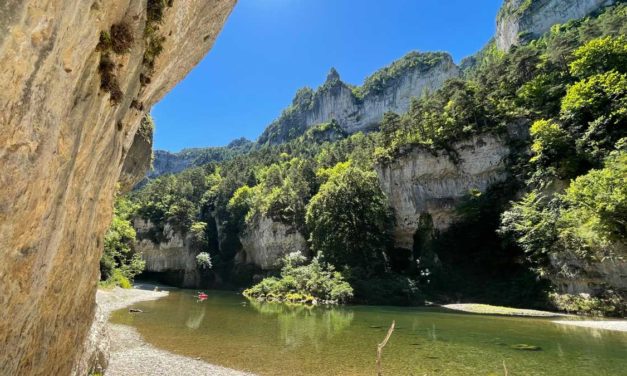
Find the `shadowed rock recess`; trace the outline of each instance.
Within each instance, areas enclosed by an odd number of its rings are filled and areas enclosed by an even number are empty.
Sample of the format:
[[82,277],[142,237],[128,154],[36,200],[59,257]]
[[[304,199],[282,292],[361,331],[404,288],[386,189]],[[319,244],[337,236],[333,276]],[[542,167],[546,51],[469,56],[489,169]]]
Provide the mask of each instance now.
[[[137,166],[150,158],[138,156],[133,145],[140,122],[149,108],[179,81],[209,50],[234,5],[236,0],[115,0],[73,1],[51,0],[5,0],[0,3],[0,174],[0,346],[0,375],[55,375],[86,374],[88,365],[76,365],[84,357],[83,345],[95,313],[95,296],[104,233],[112,215],[112,199],[125,164],[124,186],[143,177],[148,165]],[[134,150],[131,163],[126,162],[130,150]],[[143,153],[149,153],[151,147],[144,145]]]

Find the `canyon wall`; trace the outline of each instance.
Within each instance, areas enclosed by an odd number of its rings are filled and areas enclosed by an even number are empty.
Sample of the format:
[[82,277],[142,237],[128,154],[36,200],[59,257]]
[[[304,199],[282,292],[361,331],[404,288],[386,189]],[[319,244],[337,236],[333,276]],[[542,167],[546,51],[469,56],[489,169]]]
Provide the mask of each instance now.
[[[157,229],[150,221],[137,218],[133,220],[133,225],[137,233],[137,241],[135,245],[135,251],[142,255],[142,259],[146,262],[144,272],[168,273],[176,279],[176,285],[182,287],[195,287],[200,285],[200,274],[198,270],[196,259],[197,252],[193,250],[191,234],[183,234],[173,228],[170,224],[166,224],[160,233],[156,234]],[[154,235],[158,235],[159,241],[153,239]]]
[[[143,0],[103,0],[81,1],[42,0],[7,0],[0,4],[0,163],[0,291],[0,340],[0,375],[66,375],[81,371],[72,368],[85,356],[83,346],[95,312],[95,296],[104,234],[112,215],[112,198],[140,123],[146,111],[194,67],[210,48],[236,0],[177,0],[166,2],[150,1],[152,18],[160,16],[161,21],[147,28],[147,2]],[[122,25],[132,37],[114,54],[104,57],[100,32],[112,31],[113,24]],[[149,43],[162,38],[161,51],[158,55]],[[161,15],[155,13],[155,3],[168,4]],[[125,185],[133,183],[130,175],[125,175]],[[135,169],[136,178],[142,178],[140,169]]]
[[506,0],[501,8],[497,17],[497,29],[495,38],[497,47],[502,51],[508,51],[510,47],[540,36],[550,30],[553,25],[584,17],[606,6],[613,4],[616,0]]
[[455,208],[459,202],[473,190],[484,192],[492,184],[502,181],[507,177],[506,164],[510,151],[504,136],[486,134],[475,136],[452,145],[453,153],[441,151],[435,152],[418,147],[405,151],[391,163],[376,166],[381,186],[388,197],[395,214],[396,224],[394,230],[394,238],[397,248],[413,249],[414,235],[419,226],[421,216],[427,214],[432,217],[434,229],[444,230],[456,219]]
[[240,238],[243,248],[236,257],[236,261],[242,263],[250,263],[258,267],[263,270],[277,269],[279,260],[284,256],[293,252],[301,252],[304,256],[308,257],[309,253],[306,240],[300,232],[291,226],[278,222],[264,216],[255,220],[253,224],[248,227]]

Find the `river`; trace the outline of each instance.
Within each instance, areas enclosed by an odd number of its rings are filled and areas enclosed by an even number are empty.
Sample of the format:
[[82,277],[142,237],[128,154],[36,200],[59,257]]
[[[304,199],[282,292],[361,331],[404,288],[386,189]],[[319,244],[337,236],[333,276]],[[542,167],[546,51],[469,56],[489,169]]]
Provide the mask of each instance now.
[[[396,320],[396,329],[383,352],[382,365],[384,375],[504,375],[504,363],[510,375],[537,375],[556,376],[599,375],[618,376],[627,374],[627,333],[559,325],[546,318],[503,317],[457,313],[434,308],[409,308],[376,306],[306,307],[292,307],[280,304],[265,304],[249,301],[237,293],[210,291],[208,300],[198,301],[193,290],[177,290],[158,300],[135,304],[143,313],[130,313],[125,309],[114,312],[110,321],[135,327],[148,343],[173,353],[202,359],[210,363],[264,375],[375,375],[376,344],[382,341],[392,320]],[[521,350],[518,345],[530,345],[532,350]]]

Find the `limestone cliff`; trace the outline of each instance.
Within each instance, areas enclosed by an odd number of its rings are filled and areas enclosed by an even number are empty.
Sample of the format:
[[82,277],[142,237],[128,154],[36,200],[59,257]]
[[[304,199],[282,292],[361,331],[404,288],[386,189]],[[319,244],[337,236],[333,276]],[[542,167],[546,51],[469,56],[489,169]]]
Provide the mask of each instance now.
[[477,136],[455,143],[452,148],[457,160],[452,159],[449,153],[432,151],[417,147],[406,151],[391,163],[377,166],[381,187],[386,194],[395,213],[396,221],[394,236],[396,246],[412,250],[415,233],[419,226],[420,216],[430,214],[435,229],[444,231],[455,219],[455,208],[461,199],[473,190],[484,192],[491,184],[502,181],[506,178],[506,160],[510,152],[504,137],[487,134]]
[[506,0],[503,5],[497,17],[496,46],[503,51],[508,51],[511,46],[516,45],[527,40],[536,38],[548,31],[553,25],[584,17],[606,6],[613,4],[616,0]]
[[[55,0],[7,0],[0,3],[0,171],[0,306],[0,336],[2,343],[0,354],[0,375],[69,375],[78,360],[94,315],[94,298],[104,233],[111,219],[113,194],[144,113],[182,78],[208,52],[236,0],[176,0],[172,1],[118,0],[67,1]],[[146,28],[148,13],[152,23]]]
[[145,272],[155,272],[162,273],[166,272],[171,276],[172,283],[182,287],[197,287],[200,282],[200,274],[197,267],[196,256],[198,252],[193,251],[191,235],[182,233],[174,229],[170,224],[166,224],[161,232],[157,235],[154,231],[159,231],[151,222],[137,217],[133,222],[133,225],[136,230],[138,240],[135,246],[135,251],[141,254],[146,263],[145,268]]
[[240,239],[243,247],[236,259],[239,263],[250,263],[264,270],[276,269],[280,259],[288,253],[300,251],[305,256],[309,256],[308,246],[306,241],[302,234],[292,227],[276,221],[264,216],[255,220],[253,224],[249,226]]
[[305,88],[298,91],[291,106],[283,112],[279,119],[270,124],[259,138],[259,143],[280,143],[303,134],[309,126],[336,120],[345,131],[351,133],[376,127],[382,119],[385,112],[403,113],[407,111],[412,97],[419,97],[428,91],[433,91],[440,87],[447,79],[459,76],[460,71],[447,53],[419,53],[413,52],[369,77],[361,87],[353,87],[341,81],[338,72],[332,69],[323,85],[315,91]]

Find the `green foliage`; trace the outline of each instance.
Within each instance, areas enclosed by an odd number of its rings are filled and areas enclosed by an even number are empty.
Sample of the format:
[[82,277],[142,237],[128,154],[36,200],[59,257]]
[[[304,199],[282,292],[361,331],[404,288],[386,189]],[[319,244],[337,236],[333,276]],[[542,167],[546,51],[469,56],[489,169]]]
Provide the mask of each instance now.
[[624,301],[619,295],[611,293],[600,297],[592,297],[587,294],[576,295],[551,293],[549,297],[555,308],[569,313],[578,314],[598,316],[608,316],[623,317],[627,312],[627,306]]
[[392,218],[386,198],[379,186],[377,174],[350,166],[330,175],[327,181],[321,186],[319,191],[311,200],[307,208],[306,223],[311,235],[311,247],[314,252],[320,252],[326,260],[337,266],[362,266],[373,272],[383,267],[384,253],[390,246],[391,236]]
[[577,59],[570,64],[570,71],[572,75],[582,78],[615,70],[620,73],[627,73],[627,39],[622,35],[618,37],[609,36],[592,40],[574,51],[573,55]]
[[592,170],[574,180],[561,197],[565,207],[561,214],[557,223],[565,239],[577,239],[582,246],[591,250],[606,253],[611,250],[613,242],[624,243],[627,239],[627,152],[621,151],[612,154],[605,162],[605,168],[598,170]]
[[559,214],[553,207],[557,206],[555,202],[551,202],[536,191],[529,192],[520,200],[513,204],[512,208],[503,214],[501,232],[507,234],[512,234],[522,249],[529,255],[531,259],[542,264],[546,263],[546,256],[552,249],[558,237],[556,226],[557,218]]
[[[627,190],[627,155],[623,150],[612,154],[606,161],[605,168],[598,170],[592,170],[574,180],[563,194],[557,194],[552,199],[546,198],[535,192],[528,193],[523,199],[513,204],[512,208],[503,214],[501,232],[512,235],[536,266],[540,275],[551,272],[547,257],[550,253],[555,256],[564,255],[569,258],[573,257],[582,261],[600,261],[610,258],[621,258],[625,256],[622,246],[627,239]],[[561,271],[569,276],[575,274]]]
[[163,44],[166,38],[160,32],[160,26],[166,7],[172,7],[174,0],[148,0],[146,4],[147,10],[147,18],[144,33],[144,39],[146,44],[143,59],[144,72],[140,76],[140,81],[142,85],[146,85],[151,82],[151,77],[153,73],[155,60],[163,52]]
[[296,252],[284,257],[282,261],[284,266],[281,271],[281,278],[270,277],[263,280],[258,284],[244,291],[245,296],[262,300],[310,304],[325,303],[342,303],[347,302],[353,297],[353,290],[340,273],[331,265],[322,261],[320,256],[314,257],[308,265],[303,265],[305,259],[300,253]]
[[560,124],[550,120],[539,120],[534,122],[530,129],[530,133],[533,141],[531,149],[534,154],[530,161],[533,163],[543,167],[553,166],[557,169],[556,176],[563,177],[567,177],[572,175],[575,162],[568,156],[574,156],[574,144],[570,134],[561,128]]
[[134,245],[136,234],[130,220],[135,208],[131,202],[123,197],[119,197],[116,201],[112,222],[105,235],[104,242],[104,251],[100,263],[101,280],[106,281],[105,284],[109,284],[118,285],[125,288],[135,276],[143,271],[145,264],[140,255],[134,252]]
[[100,286],[106,288],[120,287],[124,289],[128,289],[132,288],[132,284],[130,280],[124,275],[122,271],[118,269],[114,269],[110,277],[104,281],[100,281]]

